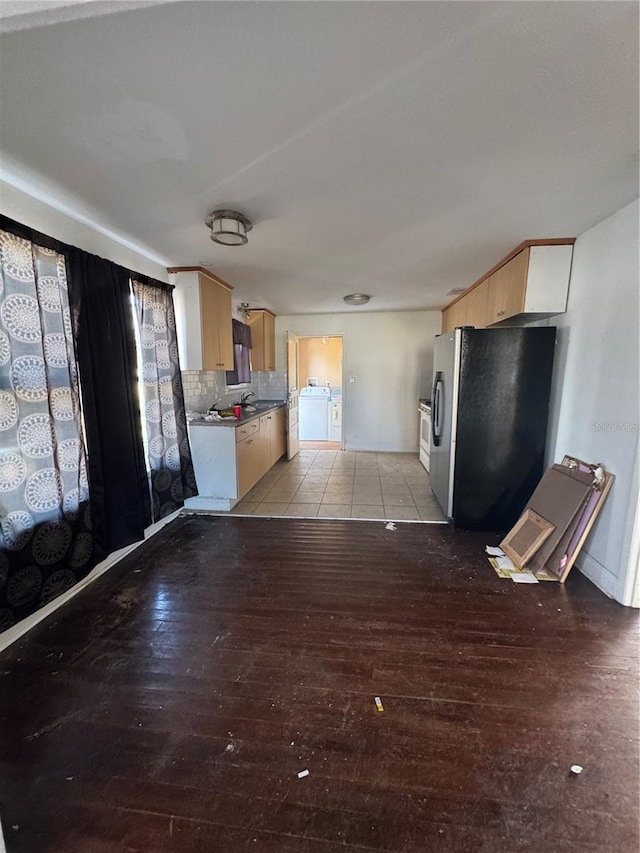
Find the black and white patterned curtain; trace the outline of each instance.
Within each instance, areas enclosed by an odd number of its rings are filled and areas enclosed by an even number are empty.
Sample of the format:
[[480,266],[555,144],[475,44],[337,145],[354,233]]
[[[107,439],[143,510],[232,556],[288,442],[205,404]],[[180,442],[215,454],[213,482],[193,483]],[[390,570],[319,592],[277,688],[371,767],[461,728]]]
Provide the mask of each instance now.
[[150,471],[153,520],[157,521],[184,505],[184,500],[197,494],[196,484],[187,432],[184,400],[179,361],[172,294],[169,289],[133,280],[132,284],[135,301],[141,352],[142,388],[142,409],[145,422],[148,450],[148,466]]
[[96,561],[90,509],[85,446],[82,433],[77,372],[72,333],[64,256],[53,249],[40,246],[0,229],[0,632],[67,590],[88,573]]

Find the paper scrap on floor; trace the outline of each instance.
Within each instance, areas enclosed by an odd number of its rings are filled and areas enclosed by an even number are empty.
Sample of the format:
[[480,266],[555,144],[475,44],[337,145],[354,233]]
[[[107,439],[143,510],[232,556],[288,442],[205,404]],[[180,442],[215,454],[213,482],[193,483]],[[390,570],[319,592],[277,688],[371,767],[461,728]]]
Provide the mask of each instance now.
[[512,581],[516,583],[531,584],[535,584],[540,583],[536,577],[533,573],[526,571],[520,572],[512,572],[511,577]]
[[493,546],[486,546],[485,550],[489,556],[498,557],[504,557],[505,555],[503,551],[499,547]]

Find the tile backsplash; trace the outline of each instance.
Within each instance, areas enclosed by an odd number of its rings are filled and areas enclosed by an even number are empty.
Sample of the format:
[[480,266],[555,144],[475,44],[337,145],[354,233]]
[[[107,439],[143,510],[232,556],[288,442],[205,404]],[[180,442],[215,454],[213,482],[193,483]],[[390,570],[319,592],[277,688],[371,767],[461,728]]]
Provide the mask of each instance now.
[[226,379],[224,371],[189,371],[182,371],[185,404],[187,411],[207,412],[215,403],[218,407],[234,404],[239,401],[241,394],[252,391],[256,395],[256,399],[285,399],[287,394],[286,383],[286,373],[282,371],[267,372],[257,371],[252,372],[252,383],[246,387],[230,391],[226,391]]

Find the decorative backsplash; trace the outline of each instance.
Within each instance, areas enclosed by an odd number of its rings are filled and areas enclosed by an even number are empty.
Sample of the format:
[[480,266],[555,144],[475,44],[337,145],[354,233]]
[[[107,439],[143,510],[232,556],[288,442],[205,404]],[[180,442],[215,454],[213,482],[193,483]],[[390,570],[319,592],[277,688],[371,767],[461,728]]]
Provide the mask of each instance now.
[[285,399],[287,394],[286,379],[286,373],[282,371],[267,372],[257,371],[252,372],[252,383],[243,388],[227,392],[225,371],[182,371],[182,376],[186,411],[206,412],[215,404],[219,407],[231,405],[239,401],[241,395],[252,391],[257,399]]

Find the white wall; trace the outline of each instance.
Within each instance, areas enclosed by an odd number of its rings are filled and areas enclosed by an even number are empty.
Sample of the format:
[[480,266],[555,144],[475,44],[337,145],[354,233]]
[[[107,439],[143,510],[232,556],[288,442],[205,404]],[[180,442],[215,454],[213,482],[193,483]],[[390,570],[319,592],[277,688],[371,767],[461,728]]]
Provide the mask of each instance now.
[[632,534],[638,501],[639,348],[639,203],[635,201],[580,236],[575,243],[567,313],[548,321],[559,328],[548,446],[549,461],[559,461],[565,453],[592,462],[602,462],[616,477],[611,493],[577,562],[581,570],[600,588],[618,601],[624,601]]
[[[325,335],[342,335],[344,344],[343,356],[344,388],[343,410],[345,445],[347,450],[418,452],[418,398],[430,396],[434,336],[440,332],[441,316],[440,311],[413,311],[415,312],[345,313],[314,315],[286,315],[276,317],[276,370],[286,370],[286,332],[290,331],[302,336]],[[349,376],[357,376],[357,381],[350,383]]]
[[164,282],[168,281],[166,266],[147,257],[131,247],[104,233],[87,223],[81,221],[31,196],[7,182],[0,180],[0,213],[56,239],[112,261],[126,268],[149,276]]

